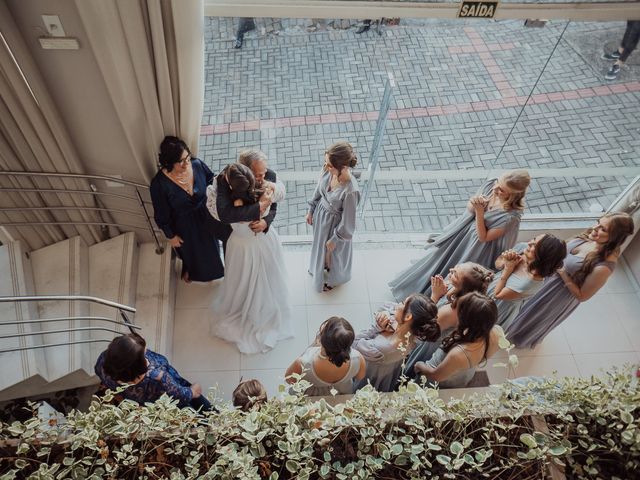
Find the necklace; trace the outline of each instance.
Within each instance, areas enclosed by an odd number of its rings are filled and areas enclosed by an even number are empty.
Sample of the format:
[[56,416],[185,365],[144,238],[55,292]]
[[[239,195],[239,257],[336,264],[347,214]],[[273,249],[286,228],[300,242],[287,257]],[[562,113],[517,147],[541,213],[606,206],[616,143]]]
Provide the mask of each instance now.
[[190,194],[192,194],[193,187],[192,176],[193,172],[189,166],[185,172],[178,174],[171,172],[167,172],[166,174],[170,179],[176,183]]

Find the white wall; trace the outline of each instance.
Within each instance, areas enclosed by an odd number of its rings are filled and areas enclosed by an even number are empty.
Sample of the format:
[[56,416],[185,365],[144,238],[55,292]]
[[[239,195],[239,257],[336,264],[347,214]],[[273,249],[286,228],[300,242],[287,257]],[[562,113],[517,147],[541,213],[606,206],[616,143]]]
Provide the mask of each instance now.
[[637,283],[640,284],[640,235],[636,234],[635,238],[631,242],[627,247],[623,255],[626,260]]

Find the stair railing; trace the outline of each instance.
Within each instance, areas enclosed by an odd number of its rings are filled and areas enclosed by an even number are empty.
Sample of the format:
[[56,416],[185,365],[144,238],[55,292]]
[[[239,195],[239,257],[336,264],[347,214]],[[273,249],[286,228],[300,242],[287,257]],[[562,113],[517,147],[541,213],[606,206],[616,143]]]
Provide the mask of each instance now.
[[[100,321],[127,327],[131,333],[141,330],[141,326],[136,326],[129,318],[126,312],[135,313],[136,309],[132,307],[96,297],[77,295],[47,295],[45,296],[0,296],[0,303],[63,301],[85,301],[115,308],[118,312],[122,320],[120,321],[100,316],[72,316],[41,319],[16,320],[0,322],[0,327],[5,326],[23,324],[43,324],[63,321],[78,320]],[[91,326],[66,329],[44,330],[35,332],[0,334],[0,339],[17,338],[51,334],[96,331],[105,331],[121,335],[121,330],[100,326]],[[0,350],[0,354],[12,352],[70,345],[106,342],[111,341],[106,339],[88,339],[83,340],[9,348]]]
[[[2,226],[19,228],[28,226],[49,225],[79,225],[109,227],[120,227],[135,230],[143,230],[150,233],[156,246],[156,253],[160,254],[164,252],[164,247],[159,240],[158,229],[154,227],[148,207],[152,204],[149,198],[149,186],[144,184],[118,178],[102,175],[90,175],[70,173],[17,171],[0,171],[0,177],[49,178],[62,178],[84,180],[89,180],[89,189],[46,188],[0,187],[0,193],[5,192],[31,192],[41,194],[55,194],[88,195],[97,200],[101,197],[110,198],[136,203],[137,209],[119,208],[107,208],[101,205],[97,206],[68,206],[60,205],[52,206],[10,207],[0,207],[0,213],[35,211],[53,212],[58,211],[89,211],[127,214],[133,217],[144,219],[144,225],[109,221],[31,221],[1,222]],[[92,180],[99,180],[133,188],[134,195],[126,195],[99,190]]]

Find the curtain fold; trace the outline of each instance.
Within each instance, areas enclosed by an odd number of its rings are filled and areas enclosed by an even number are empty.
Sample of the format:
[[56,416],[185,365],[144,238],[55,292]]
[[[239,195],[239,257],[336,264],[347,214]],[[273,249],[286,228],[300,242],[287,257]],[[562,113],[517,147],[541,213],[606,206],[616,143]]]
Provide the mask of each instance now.
[[203,29],[204,9],[202,0],[74,0],[83,24],[110,97],[125,132],[127,142],[133,154],[132,160],[138,167],[142,181],[149,182],[156,172],[158,146],[164,135],[176,135],[184,139],[193,151],[197,152],[204,91],[204,41]]

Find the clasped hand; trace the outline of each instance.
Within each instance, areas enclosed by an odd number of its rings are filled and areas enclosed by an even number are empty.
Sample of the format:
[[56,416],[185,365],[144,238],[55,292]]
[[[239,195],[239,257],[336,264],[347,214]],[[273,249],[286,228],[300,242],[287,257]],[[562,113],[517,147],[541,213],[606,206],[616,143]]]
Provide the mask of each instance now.
[[382,332],[386,331],[392,333],[396,331],[396,325],[394,320],[389,316],[388,312],[384,311],[380,311],[375,314],[375,318],[377,326]]

